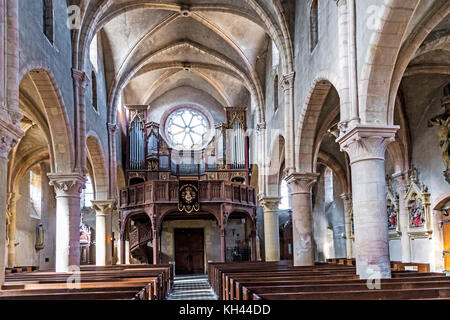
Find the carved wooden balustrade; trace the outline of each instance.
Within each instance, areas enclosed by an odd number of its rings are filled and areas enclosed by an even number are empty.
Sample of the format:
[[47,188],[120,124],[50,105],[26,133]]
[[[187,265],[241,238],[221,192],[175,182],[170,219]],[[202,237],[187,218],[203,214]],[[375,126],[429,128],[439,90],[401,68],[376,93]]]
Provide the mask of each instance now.
[[140,246],[146,246],[148,242],[152,241],[153,239],[153,235],[152,231],[151,224],[143,224],[138,226],[129,233],[130,249],[132,251]]
[[[178,210],[179,192],[179,181],[151,181],[134,185],[120,191],[120,206],[121,236],[122,246],[121,257],[125,260],[125,244],[128,222],[134,215],[147,214],[151,223],[139,226],[135,229],[129,231],[130,250],[135,257],[145,263],[151,263],[152,258],[154,264],[160,263],[160,255],[159,246],[162,223],[165,216]],[[234,213],[243,214],[248,217],[252,227],[252,260],[256,260],[256,198],[255,189],[250,186],[224,181],[199,181],[199,192],[200,212],[213,214],[217,220],[221,231],[220,237],[221,241],[221,261],[226,261],[226,251],[225,230],[230,216]],[[150,253],[147,243],[153,239],[152,253]],[[153,227],[154,240],[149,231]]]
[[[121,190],[120,205],[120,209],[129,209],[143,207],[152,204],[178,204],[178,195],[179,185],[178,181],[150,181],[144,183],[131,186],[125,189]],[[199,181],[199,197],[200,203],[224,203],[252,207],[256,206],[256,197],[254,188],[250,186],[222,181]]]

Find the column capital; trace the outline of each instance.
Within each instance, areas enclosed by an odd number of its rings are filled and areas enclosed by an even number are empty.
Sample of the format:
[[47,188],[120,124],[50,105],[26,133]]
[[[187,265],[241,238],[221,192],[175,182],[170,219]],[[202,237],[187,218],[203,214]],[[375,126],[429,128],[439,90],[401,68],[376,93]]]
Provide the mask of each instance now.
[[20,127],[14,125],[0,118],[0,157],[6,159],[8,156],[10,151],[17,145],[19,141],[23,136],[24,134]]
[[264,211],[277,211],[278,209],[278,207],[281,201],[281,198],[279,197],[261,197],[259,200],[261,206],[263,207]]
[[266,127],[266,122],[260,122],[262,123],[258,123],[256,127],[256,128],[258,132],[258,133],[262,133],[262,131],[266,129],[267,125]]
[[96,212],[97,215],[108,215],[112,213],[116,208],[117,201],[115,200],[93,200],[95,201],[91,201],[92,205],[92,207]]
[[303,173],[305,174],[297,173],[293,173],[286,177],[286,181],[292,189],[291,195],[299,194],[303,194],[310,193],[311,191],[312,186],[316,183],[318,178],[320,175],[316,173]]
[[340,195],[340,197],[344,202],[346,201],[350,201],[348,202],[352,201],[352,194],[350,193],[344,193]]
[[81,192],[85,187],[86,182],[86,178],[78,173],[58,174],[52,173],[47,174],[50,181],[50,185],[54,187],[57,196],[80,196]]
[[90,79],[89,78],[85,72],[72,68],[72,76],[74,80],[74,84],[81,89],[81,93],[84,95],[87,87],[87,85]]
[[86,84],[89,82],[89,78],[85,72],[72,68],[72,76],[76,83],[81,85]]
[[119,127],[118,124],[108,123],[107,125],[109,133],[111,134],[115,134]]
[[395,141],[395,137],[396,133],[400,127],[398,126],[383,126],[357,125],[335,141],[340,144],[342,152],[346,151],[350,158],[351,164],[361,161],[372,160],[384,160],[387,147],[391,142]]
[[282,85],[284,90],[288,90],[293,88],[294,87],[295,77],[295,72],[294,72],[287,74],[282,77]]

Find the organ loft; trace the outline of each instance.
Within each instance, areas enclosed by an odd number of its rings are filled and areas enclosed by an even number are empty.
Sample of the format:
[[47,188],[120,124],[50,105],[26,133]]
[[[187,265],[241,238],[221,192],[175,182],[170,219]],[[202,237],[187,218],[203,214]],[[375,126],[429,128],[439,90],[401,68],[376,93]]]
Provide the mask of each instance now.
[[[450,160],[449,155],[450,67],[450,1],[440,0],[189,0],[0,0],[0,300],[221,300],[225,301],[324,300],[436,300],[450,297]],[[166,308],[167,319],[177,308]]]

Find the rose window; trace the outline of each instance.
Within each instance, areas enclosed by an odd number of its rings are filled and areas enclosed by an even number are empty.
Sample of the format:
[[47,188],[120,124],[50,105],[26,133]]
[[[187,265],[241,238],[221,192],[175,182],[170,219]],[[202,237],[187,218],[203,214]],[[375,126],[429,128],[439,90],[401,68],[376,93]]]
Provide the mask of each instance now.
[[195,150],[200,149],[205,145],[209,130],[209,122],[205,116],[200,112],[191,108],[183,108],[175,111],[168,118],[166,124],[166,134],[173,147],[174,148],[180,150]]

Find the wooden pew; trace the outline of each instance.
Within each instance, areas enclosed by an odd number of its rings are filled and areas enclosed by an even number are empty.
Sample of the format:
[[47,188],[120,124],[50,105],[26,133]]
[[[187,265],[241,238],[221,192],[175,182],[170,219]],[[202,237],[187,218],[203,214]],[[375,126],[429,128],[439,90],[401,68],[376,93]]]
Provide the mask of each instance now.
[[[214,289],[221,299],[228,300],[259,300],[263,299],[272,300],[365,300],[432,299],[445,299],[450,298],[450,278],[438,273],[430,273],[430,265],[413,263],[407,264],[392,262],[393,270],[392,279],[380,279],[380,290],[371,290],[366,280],[360,280],[355,271],[353,259],[331,259],[329,264],[321,264],[311,267],[294,267],[288,263],[218,264],[211,264],[208,269],[210,281]],[[406,267],[415,267],[410,272]]]
[[79,276],[80,284],[73,290],[67,282],[73,274],[65,273],[43,272],[12,274],[6,274],[6,283],[0,292],[0,300],[11,299],[49,299],[53,300],[66,299],[87,299],[91,300],[96,299],[116,299],[151,300],[156,299],[161,300],[165,298],[169,292],[173,283],[173,265],[161,265],[157,266],[149,265],[126,265],[122,266],[93,267],[93,266],[82,267]]

